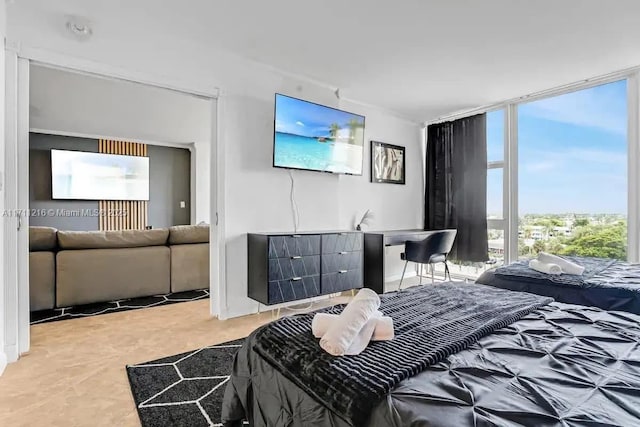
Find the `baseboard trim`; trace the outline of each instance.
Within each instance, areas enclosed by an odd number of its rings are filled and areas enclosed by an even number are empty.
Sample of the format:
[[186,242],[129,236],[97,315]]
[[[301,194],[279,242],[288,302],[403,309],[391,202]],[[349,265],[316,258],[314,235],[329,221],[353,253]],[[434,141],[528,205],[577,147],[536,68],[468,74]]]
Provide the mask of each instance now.
[[0,376],[2,375],[7,365],[7,357],[3,349],[1,350],[0,351]]
[[16,362],[19,358],[19,354],[18,347],[15,343],[11,345],[5,345],[3,354],[5,358],[7,364],[10,363]]
[[[386,277],[385,279],[385,283],[393,282],[395,281],[399,281],[402,277],[402,273]],[[414,271],[409,271],[405,273],[404,278],[406,279],[410,278],[417,277],[417,273]]]

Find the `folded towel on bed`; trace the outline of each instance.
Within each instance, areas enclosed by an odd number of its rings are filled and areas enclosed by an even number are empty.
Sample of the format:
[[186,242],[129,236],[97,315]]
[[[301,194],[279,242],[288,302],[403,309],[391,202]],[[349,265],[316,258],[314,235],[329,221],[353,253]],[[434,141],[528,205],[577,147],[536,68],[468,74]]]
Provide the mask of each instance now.
[[561,269],[563,273],[577,275],[582,275],[585,269],[584,267],[577,264],[561,257],[543,252],[540,252],[537,257],[538,261],[549,264],[554,264],[558,265]]
[[350,356],[359,354],[363,352],[371,341],[375,329],[378,316],[377,311],[365,324],[358,334],[354,338],[349,347],[345,350],[344,355]]
[[552,275],[558,275],[562,274],[562,270],[560,266],[556,264],[550,263],[546,263],[539,261],[541,260],[533,259],[529,261],[529,267],[534,270],[544,273]]
[[[378,311],[377,310],[375,318],[375,326],[371,341],[385,341],[392,340],[394,337],[393,319],[388,316],[383,316],[382,312]],[[326,332],[331,324],[338,320],[339,315],[328,313],[318,313],[314,315],[312,323],[312,333],[317,338],[321,338]]]
[[365,338],[367,343],[369,342],[373,333],[375,326],[375,322],[369,322],[377,312],[380,305],[380,299],[376,292],[367,288],[363,288],[344,309],[335,322],[329,326],[327,331],[320,340],[320,347],[328,353],[334,356],[341,356],[347,354],[347,349],[353,355],[351,346],[356,342],[361,343]]

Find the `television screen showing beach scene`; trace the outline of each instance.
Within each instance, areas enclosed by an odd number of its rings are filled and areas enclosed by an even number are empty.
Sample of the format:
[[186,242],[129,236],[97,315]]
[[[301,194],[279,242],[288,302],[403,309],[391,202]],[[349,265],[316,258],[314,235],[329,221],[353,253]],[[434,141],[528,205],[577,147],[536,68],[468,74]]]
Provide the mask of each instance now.
[[273,152],[274,167],[311,170],[347,174],[361,175],[363,164],[364,134],[365,117],[359,115],[309,102],[276,93],[275,111],[274,154]]

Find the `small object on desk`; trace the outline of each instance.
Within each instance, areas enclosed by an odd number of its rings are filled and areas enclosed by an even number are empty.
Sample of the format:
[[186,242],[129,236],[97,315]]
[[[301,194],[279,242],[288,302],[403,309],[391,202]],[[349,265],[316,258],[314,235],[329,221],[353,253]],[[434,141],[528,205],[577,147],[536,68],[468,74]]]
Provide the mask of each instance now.
[[369,225],[369,223],[374,217],[374,213],[369,209],[367,209],[367,210],[362,217],[360,221],[356,226],[356,230],[358,231],[362,231],[362,225]]

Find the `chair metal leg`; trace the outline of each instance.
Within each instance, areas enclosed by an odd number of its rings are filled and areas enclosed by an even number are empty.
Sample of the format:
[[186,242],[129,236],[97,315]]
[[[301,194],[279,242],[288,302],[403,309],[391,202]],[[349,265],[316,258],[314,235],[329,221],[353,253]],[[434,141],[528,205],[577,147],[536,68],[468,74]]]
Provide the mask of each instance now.
[[398,290],[401,290],[401,288],[403,280],[406,270],[407,266],[409,261],[406,261],[405,264],[401,278]]
[[423,269],[424,264],[421,263],[420,265],[419,278],[419,285],[423,284],[422,283]]
[[444,261],[445,267],[445,281],[448,274],[449,280],[450,281],[451,281],[451,277],[450,272],[447,261],[446,260]]
[[434,264],[430,264],[431,269],[431,273],[432,285],[435,284],[434,273]]

